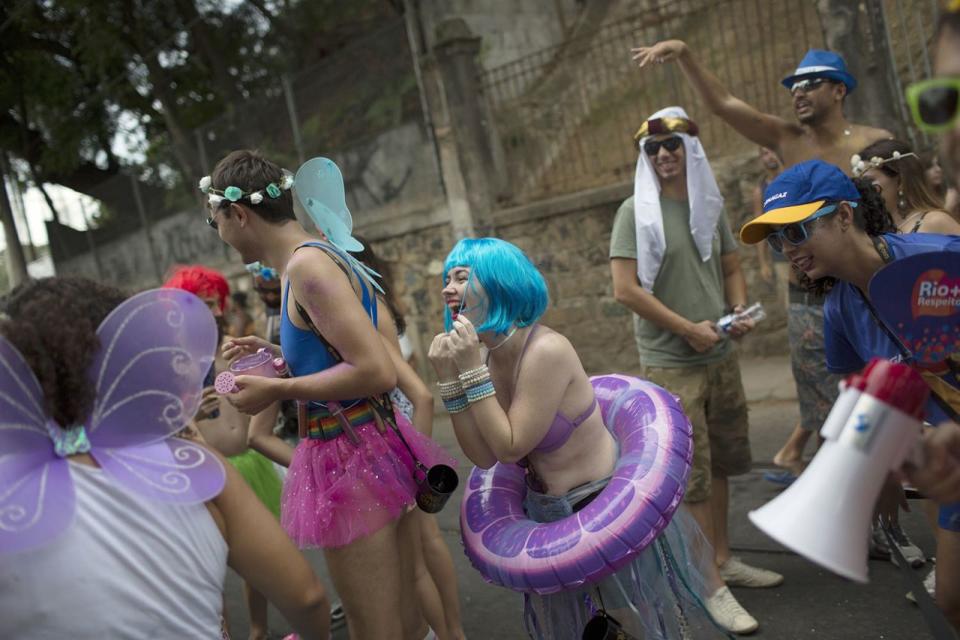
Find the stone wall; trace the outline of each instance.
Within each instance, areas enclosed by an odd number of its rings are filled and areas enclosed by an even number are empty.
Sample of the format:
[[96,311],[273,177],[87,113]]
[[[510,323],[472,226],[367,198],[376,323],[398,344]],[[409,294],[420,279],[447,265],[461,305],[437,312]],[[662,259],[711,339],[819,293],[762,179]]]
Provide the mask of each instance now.
[[[610,232],[617,207],[632,191],[632,183],[622,183],[493,213],[490,221],[494,234],[523,248],[543,273],[550,289],[551,304],[542,321],[567,336],[575,347],[589,373],[639,370],[630,312],[613,298],[608,256]],[[409,334],[416,345],[418,370],[429,379],[434,378],[424,356],[434,335],[442,330],[443,309],[441,296],[442,262],[454,242],[449,225],[442,220],[443,211],[434,211],[435,220],[423,217],[403,228],[393,225],[362,228],[379,255],[390,263],[393,272],[392,285],[407,311]],[[763,282],[759,275],[754,247],[740,247],[740,255],[747,282],[749,301],[761,301],[769,315],[751,336],[741,342],[742,353],[756,356],[786,353],[786,318],[782,285]],[[759,178],[759,165],[753,154],[736,156],[714,164],[717,178],[725,197],[728,220],[735,233],[752,214],[748,206],[750,195]]]

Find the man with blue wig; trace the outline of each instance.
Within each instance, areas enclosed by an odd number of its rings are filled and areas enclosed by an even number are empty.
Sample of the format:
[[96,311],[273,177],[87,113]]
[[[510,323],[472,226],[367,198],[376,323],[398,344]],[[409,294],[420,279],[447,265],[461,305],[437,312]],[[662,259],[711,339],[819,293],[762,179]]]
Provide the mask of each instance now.
[[[769,587],[782,583],[782,575],[751,566],[731,555],[728,539],[729,476],[745,474],[751,469],[747,409],[737,356],[729,339],[717,331],[715,321],[727,312],[745,309],[746,287],[734,239],[723,211],[723,198],[699,140],[697,126],[681,107],[670,107],[653,114],[635,134],[641,149],[637,166],[634,195],[622,203],[615,220],[609,247],[615,298],[634,313],[635,334],[644,377],[677,395],[694,428],[694,458],[684,500],[713,546],[719,575],[713,577],[718,590],[705,603],[716,622],[735,633],[751,633],[759,625],[739,604],[726,586]],[[734,324],[730,337],[739,337],[752,329],[752,320]]]

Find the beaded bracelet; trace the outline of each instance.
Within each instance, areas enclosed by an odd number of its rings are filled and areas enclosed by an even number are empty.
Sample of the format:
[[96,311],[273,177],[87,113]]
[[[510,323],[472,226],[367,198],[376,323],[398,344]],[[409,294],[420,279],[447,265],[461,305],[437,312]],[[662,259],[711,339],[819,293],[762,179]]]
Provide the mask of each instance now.
[[461,373],[459,376],[459,380],[463,388],[476,385],[490,379],[489,371],[486,365],[481,365],[483,366]]
[[457,414],[466,411],[469,407],[468,397],[462,393],[461,395],[451,398],[443,398],[442,400],[445,408],[449,414]]
[[484,382],[466,388],[466,400],[471,404],[478,402],[489,397],[493,397],[496,393],[494,386],[491,380],[488,379]]
[[461,383],[458,378],[457,380],[449,381],[445,382],[441,381],[437,383],[439,390],[442,399],[451,399],[464,394],[464,391]]

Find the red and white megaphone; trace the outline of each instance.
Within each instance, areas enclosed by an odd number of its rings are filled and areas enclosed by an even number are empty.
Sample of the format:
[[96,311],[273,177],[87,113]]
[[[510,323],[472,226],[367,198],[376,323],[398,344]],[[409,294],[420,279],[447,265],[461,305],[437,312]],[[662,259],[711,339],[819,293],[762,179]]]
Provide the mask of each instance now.
[[848,378],[820,432],[825,440],[812,462],[795,482],[779,496],[762,507],[749,513],[750,520],[762,531],[784,546],[835,573],[861,583],[867,583],[867,546],[875,504],[888,472],[899,469],[921,436],[923,410],[930,389],[918,372],[906,365],[874,358],[863,372]]

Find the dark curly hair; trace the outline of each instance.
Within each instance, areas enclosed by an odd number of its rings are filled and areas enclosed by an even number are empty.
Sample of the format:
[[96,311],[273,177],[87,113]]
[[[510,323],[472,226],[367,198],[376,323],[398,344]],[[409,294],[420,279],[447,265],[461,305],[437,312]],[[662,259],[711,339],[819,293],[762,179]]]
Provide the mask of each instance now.
[[45,413],[63,428],[69,428],[87,419],[93,407],[94,388],[87,371],[99,346],[96,331],[100,324],[127,296],[119,290],[84,278],[68,277],[54,277],[26,282],[12,290],[4,301],[4,317],[0,324],[0,332],[18,350],[37,377],[44,394],[43,405]]
[[[853,182],[860,194],[861,199],[857,207],[853,209],[854,215],[853,222],[856,227],[871,236],[876,236],[886,233],[897,234],[897,229],[884,203],[882,196],[873,186],[871,181],[856,177]],[[837,281],[834,277],[828,277],[812,280],[802,272],[796,271],[800,285],[816,295],[826,295]]]

